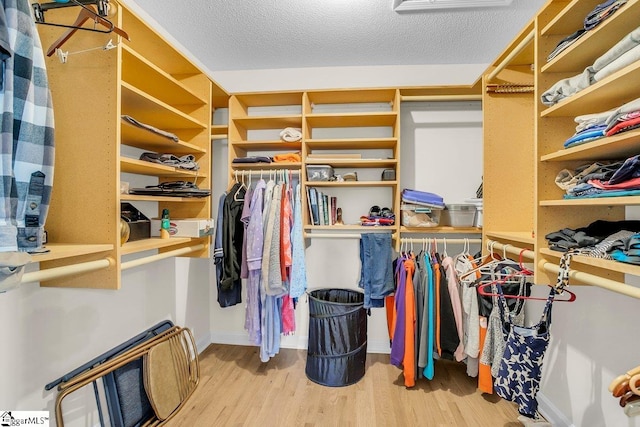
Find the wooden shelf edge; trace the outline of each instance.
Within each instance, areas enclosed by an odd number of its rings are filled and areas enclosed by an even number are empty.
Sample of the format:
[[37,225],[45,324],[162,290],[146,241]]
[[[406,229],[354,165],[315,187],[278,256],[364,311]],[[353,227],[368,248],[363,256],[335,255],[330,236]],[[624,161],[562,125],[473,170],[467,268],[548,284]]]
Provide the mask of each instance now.
[[200,241],[202,239],[192,238],[182,238],[172,237],[168,239],[152,238],[139,240],[125,243],[121,248],[121,255],[125,255],[152,250],[171,247],[172,246],[178,246],[187,243]]
[[532,232],[506,231],[485,231],[485,236],[490,239],[495,240],[508,240],[513,242],[517,242],[525,244],[531,245],[535,244],[535,237],[532,236]]
[[32,262],[43,262],[92,254],[111,251],[114,249],[114,245],[110,244],[85,244],[63,243],[48,243],[43,246],[50,251],[49,252],[32,255]]
[[[586,160],[595,159],[616,158],[616,153],[623,155],[627,152],[637,152],[637,146],[640,140],[640,130],[632,130],[609,137],[604,138],[544,155],[539,160],[544,161]],[[628,148],[627,145],[633,145]]]
[[[609,260],[581,255],[574,255],[572,258],[572,269],[580,270],[575,268],[575,264],[582,264],[608,271],[633,275],[640,276],[640,266],[620,262],[613,260]],[[541,248],[539,252],[543,255],[548,257],[559,258],[564,254],[564,252],[554,251],[548,248]]]
[[539,201],[539,205],[543,207],[558,206],[591,206],[595,205],[602,206],[611,206],[634,205],[640,205],[640,196],[628,196],[624,197],[608,197],[594,198],[572,199],[546,200]]

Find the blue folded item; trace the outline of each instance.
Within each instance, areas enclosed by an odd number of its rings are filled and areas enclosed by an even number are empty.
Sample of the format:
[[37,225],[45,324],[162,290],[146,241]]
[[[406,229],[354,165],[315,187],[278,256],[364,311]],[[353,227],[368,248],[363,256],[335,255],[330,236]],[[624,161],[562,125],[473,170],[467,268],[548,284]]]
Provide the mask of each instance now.
[[409,189],[403,189],[402,194],[402,202],[412,203],[434,207],[444,208],[445,204],[442,197],[436,194],[432,193]]
[[567,148],[572,145],[576,145],[577,142],[579,142],[601,138],[605,136],[606,125],[599,125],[575,134],[564,142],[564,147]]

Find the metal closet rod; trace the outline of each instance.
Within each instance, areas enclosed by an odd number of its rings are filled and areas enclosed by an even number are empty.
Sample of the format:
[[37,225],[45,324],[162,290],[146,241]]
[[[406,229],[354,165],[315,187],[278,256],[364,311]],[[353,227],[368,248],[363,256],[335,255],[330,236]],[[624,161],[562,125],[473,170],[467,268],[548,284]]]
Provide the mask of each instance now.
[[[640,299],[640,288],[621,282],[594,275],[589,273],[573,270],[569,270],[569,278],[588,285],[595,286],[638,299]],[[522,256],[533,260],[535,253],[529,249],[521,248],[508,244],[504,244],[487,239],[487,247],[499,250],[504,250],[507,252],[518,255],[522,251]],[[559,266],[548,261],[542,260],[539,263],[539,267],[543,270],[550,273],[558,274],[560,270]]]

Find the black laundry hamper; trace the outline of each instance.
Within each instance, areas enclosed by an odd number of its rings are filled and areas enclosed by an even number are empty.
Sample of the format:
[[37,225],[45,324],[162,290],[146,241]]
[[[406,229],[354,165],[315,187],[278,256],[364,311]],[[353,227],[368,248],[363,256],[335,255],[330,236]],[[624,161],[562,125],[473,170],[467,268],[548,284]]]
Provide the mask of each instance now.
[[367,343],[367,312],[364,308],[364,294],[355,290],[341,289],[318,289],[309,292],[309,334],[308,351],[306,363],[306,375],[311,381],[326,386],[336,387],[354,384],[364,376],[366,359]]

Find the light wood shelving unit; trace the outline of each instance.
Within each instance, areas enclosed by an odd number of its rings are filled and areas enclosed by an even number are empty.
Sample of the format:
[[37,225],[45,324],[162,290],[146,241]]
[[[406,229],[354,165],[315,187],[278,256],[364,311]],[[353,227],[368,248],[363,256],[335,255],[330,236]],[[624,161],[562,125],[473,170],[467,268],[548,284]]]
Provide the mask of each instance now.
[[[120,289],[121,256],[151,251],[161,253],[192,246],[199,249],[184,256],[209,257],[210,238],[174,238],[166,239],[152,238],[120,244],[120,202],[151,202],[157,205],[158,217],[164,208],[168,208],[173,218],[210,218],[211,198],[178,198],[120,194],[121,172],[155,178],[160,182],[183,179],[194,182],[202,189],[211,189],[211,137],[227,134],[226,126],[212,126],[211,111],[227,102],[228,94],[198,67],[126,6],[118,5],[117,15],[113,17],[114,24],[126,31],[132,41],[120,40],[114,50],[95,50],[72,56],[64,65],[54,56],[46,62],[56,117],[56,159],[53,195],[46,225],[49,253],[34,256],[33,260],[40,263],[40,270],[68,266],[103,259],[111,261],[107,268],[40,282],[42,286]],[[125,145],[128,151],[148,151],[181,155],[192,154],[200,167],[197,172],[142,161],[122,154]],[[116,35],[79,31],[65,43],[63,49],[75,52],[103,45]],[[176,134],[180,139],[176,142],[140,129],[121,120],[121,115],[128,115],[139,121]],[[78,7],[64,7],[47,12],[49,22],[72,23],[78,13]],[[65,31],[58,27],[38,26],[43,47],[47,47]]]
[[[485,221],[484,238],[533,250],[535,254],[535,283],[556,283],[560,252],[549,250],[545,235],[559,229],[584,227],[596,220],[625,220],[625,206],[640,205],[640,196],[600,198],[565,199],[563,191],[555,185],[555,177],[561,169],[573,169],[584,164],[600,160],[623,160],[640,152],[640,131],[631,131],[564,149],[562,143],[575,132],[575,116],[596,113],[617,107],[640,96],[637,84],[640,74],[640,63],[634,63],[550,107],[540,103],[540,96],[559,80],[579,74],[626,35],[637,27],[637,17],[640,10],[640,0],[631,0],[614,14],[547,63],[547,57],[559,41],[582,27],[584,16],[601,2],[597,0],[549,0],[533,20],[485,73],[485,78],[514,48],[525,33],[533,33],[529,60],[534,66],[532,71],[507,65],[497,76],[498,81],[520,83],[522,77],[535,87],[535,94],[509,95],[484,94],[485,136]],[[637,298],[639,294],[635,288],[624,283],[624,274],[640,275],[640,267],[614,261],[574,255],[571,265],[571,284],[590,284]],[[506,182],[518,182],[517,187],[505,187]],[[515,123],[518,129],[511,129],[507,123]]]

